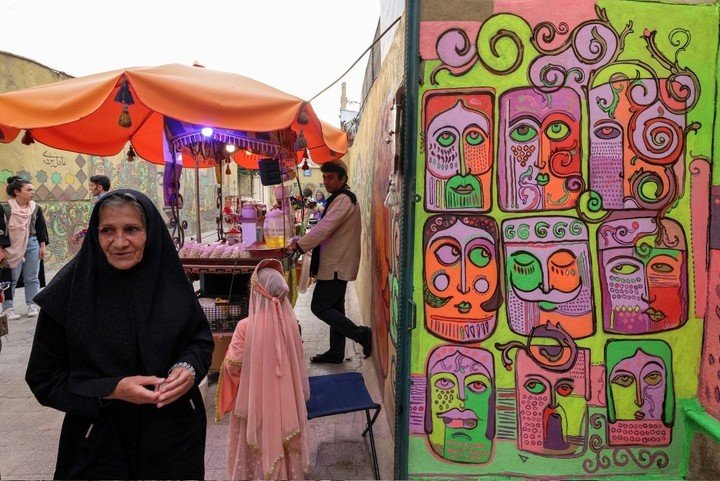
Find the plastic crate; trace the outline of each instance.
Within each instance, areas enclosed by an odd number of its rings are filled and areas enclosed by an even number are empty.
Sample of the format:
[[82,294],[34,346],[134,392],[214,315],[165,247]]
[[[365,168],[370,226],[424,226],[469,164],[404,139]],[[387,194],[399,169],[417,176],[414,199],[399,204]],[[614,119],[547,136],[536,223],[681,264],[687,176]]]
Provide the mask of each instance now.
[[248,316],[249,300],[246,298],[238,302],[234,302],[222,304],[217,304],[213,306],[202,306],[208,320],[212,332],[233,332],[236,326],[238,321]]

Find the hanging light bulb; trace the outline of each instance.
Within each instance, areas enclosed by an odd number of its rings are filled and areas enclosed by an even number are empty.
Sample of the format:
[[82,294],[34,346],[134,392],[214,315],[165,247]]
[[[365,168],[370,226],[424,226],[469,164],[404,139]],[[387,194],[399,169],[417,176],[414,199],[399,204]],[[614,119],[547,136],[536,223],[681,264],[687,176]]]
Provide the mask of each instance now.
[[205,127],[201,129],[201,131],[202,135],[206,137],[211,137],[213,134],[213,129],[209,127]]
[[249,156],[253,154],[252,153],[251,151],[246,149],[245,151],[245,155]]
[[236,151],[236,146],[233,144],[226,144],[225,149],[227,152],[232,154],[233,153]]
[[301,167],[302,170],[305,171],[310,170],[310,166],[308,165],[307,158],[303,163]]
[[127,152],[126,158],[128,162],[132,162],[135,160],[136,154],[131,144]]

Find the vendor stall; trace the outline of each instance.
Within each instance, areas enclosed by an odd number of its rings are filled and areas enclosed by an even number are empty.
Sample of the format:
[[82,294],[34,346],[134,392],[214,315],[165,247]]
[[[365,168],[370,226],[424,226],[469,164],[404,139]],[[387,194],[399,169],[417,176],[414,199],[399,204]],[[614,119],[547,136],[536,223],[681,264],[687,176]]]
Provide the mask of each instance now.
[[[264,165],[275,166],[277,180],[264,184],[277,185],[290,181],[298,163],[309,157],[319,163],[340,158],[347,150],[347,137],[345,133],[319,120],[308,102],[241,75],[215,71],[198,66],[165,65],[124,69],[71,79],[43,86],[0,94],[0,143],[12,142],[23,129],[22,144],[30,145],[36,141],[55,148],[99,156],[115,155],[125,148],[128,162],[138,157],[165,167],[163,178],[164,201],[171,214],[170,227],[188,275],[201,281],[200,296],[205,297],[215,291],[224,293],[224,281],[217,276],[229,276],[227,295],[218,295],[206,312],[228,314],[211,317],[211,325],[219,332],[230,328],[247,309],[232,310],[233,295],[241,296],[247,293],[247,279],[259,260],[268,257],[283,258],[283,246],[293,234],[292,226],[284,225],[289,213],[283,200],[288,194],[281,185],[275,196],[279,200],[280,214],[256,210],[251,216],[237,202],[235,210],[225,214],[222,189],[217,192],[218,206],[217,240],[211,244],[219,257],[183,251],[188,221],[180,218],[184,201],[180,193],[179,178],[183,167],[196,170],[196,197],[199,193],[198,168],[214,168],[219,179],[232,161],[245,168],[257,169]],[[296,292],[295,267],[291,259],[283,259],[292,292]],[[198,217],[193,247],[203,240]],[[228,215],[233,225],[224,226]]]

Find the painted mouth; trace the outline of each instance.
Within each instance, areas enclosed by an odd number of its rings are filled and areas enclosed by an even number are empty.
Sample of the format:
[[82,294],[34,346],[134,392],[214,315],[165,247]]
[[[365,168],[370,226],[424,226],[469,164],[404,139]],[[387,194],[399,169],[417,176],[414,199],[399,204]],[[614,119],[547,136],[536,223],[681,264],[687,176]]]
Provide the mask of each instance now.
[[455,187],[451,187],[452,191],[459,195],[468,195],[474,192],[474,187],[468,184],[464,184],[466,185],[462,185]]
[[549,183],[550,177],[549,179],[549,175],[540,173],[542,174],[537,174],[536,180],[539,186],[545,186]]
[[457,308],[460,313],[463,314],[467,314],[471,309],[471,303],[464,301],[461,302],[456,304],[453,307]]
[[645,413],[641,411],[636,411],[634,416],[636,420],[643,420],[645,417]]
[[654,308],[650,308],[645,311],[645,313],[652,321],[657,322],[661,321],[662,320],[667,317],[664,312],[657,310],[654,309]]
[[474,429],[478,424],[478,419],[474,412],[470,410],[462,410],[456,408],[438,415],[447,427],[455,429]]

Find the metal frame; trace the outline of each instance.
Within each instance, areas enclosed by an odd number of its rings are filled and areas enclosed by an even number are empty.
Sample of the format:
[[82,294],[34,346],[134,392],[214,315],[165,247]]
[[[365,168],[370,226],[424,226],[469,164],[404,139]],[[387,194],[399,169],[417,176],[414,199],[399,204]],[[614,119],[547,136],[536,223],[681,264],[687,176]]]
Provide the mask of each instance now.
[[396,393],[395,453],[394,474],[395,479],[408,479],[409,418],[409,389],[412,330],[415,326],[415,306],[413,300],[413,278],[415,214],[416,204],[421,198],[415,193],[416,183],[417,139],[417,105],[419,78],[419,0],[405,0],[405,87],[403,145],[404,169],[402,194],[404,214],[401,225],[401,259],[402,271],[400,279],[398,333],[398,368],[396,381]]

